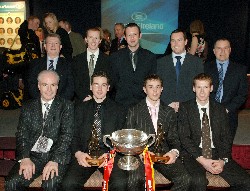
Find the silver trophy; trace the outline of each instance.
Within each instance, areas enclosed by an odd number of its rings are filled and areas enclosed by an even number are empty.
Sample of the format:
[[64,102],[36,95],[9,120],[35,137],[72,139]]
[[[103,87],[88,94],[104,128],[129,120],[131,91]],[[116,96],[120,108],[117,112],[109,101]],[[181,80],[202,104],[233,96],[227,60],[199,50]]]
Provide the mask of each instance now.
[[[146,146],[150,147],[155,141],[155,136],[154,134],[150,134],[148,135],[142,131],[133,129],[123,129],[113,132],[111,136],[109,135],[104,135],[103,140],[104,144],[108,147],[112,147],[107,143],[107,138],[110,139],[117,152],[119,152],[125,155],[125,156],[119,159],[118,164],[119,168],[123,169],[124,170],[134,170],[138,168],[140,163],[139,162],[137,158],[132,155],[138,155],[142,153]],[[152,140],[150,144],[148,144],[150,138],[152,138]]]

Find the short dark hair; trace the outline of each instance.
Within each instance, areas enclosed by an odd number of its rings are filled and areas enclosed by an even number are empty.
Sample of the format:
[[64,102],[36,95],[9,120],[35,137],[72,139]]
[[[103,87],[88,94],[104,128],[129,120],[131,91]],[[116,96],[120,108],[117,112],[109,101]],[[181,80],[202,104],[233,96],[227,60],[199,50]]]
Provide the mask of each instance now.
[[122,23],[115,23],[114,27],[115,26],[118,26],[116,25],[122,26],[123,30],[124,28],[124,24]]
[[144,82],[143,86],[146,87],[147,81],[153,80],[157,80],[160,81],[162,87],[163,85],[163,81],[159,75],[155,74],[150,74],[152,75],[149,75],[144,78]]
[[135,23],[127,23],[129,24],[125,25],[125,32],[124,33],[126,37],[126,29],[129,27],[134,27],[138,28],[139,32],[139,34],[141,34],[141,30],[139,26]]
[[110,84],[110,80],[107,73],[103,71],[99,71],[94,73],[93,74],[91,77],[91,85],[93,82],[94,77],[103,77],[107,78],[107,84],[109,85]]
[[231,48],[231,44],[230,40],[224,37],[223,37],[221,38],[216,39],[215,43],[214,44],[214,48],[216,44],[218,41],[228,41]]
[[175,29],[175,30],[171,32],[170,39],[171,41],[172,34],[175,33],[181,33],[179,32],[183,33],[184,40],[188,39],[187,38],[186,32],[182,29]]
[[212,84],[212,80],[211,76],[208,75],[204,73],[199,73],[201,74],[196,75],[193,80],[193,88],[196,84],[197,79],[198,80],[203,81],[208,81],[210,83],[210,87]]

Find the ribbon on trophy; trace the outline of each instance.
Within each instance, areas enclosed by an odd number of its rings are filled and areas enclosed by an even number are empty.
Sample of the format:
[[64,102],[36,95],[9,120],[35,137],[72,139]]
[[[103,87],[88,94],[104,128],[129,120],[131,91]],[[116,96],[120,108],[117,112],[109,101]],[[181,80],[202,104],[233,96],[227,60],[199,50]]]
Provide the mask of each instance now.
[[146,179],[146,190],[149,191],[155,191],[155,185],[154,172],[153,163],[151,159],[150,155],[148,151],[148,147],[146,147],[143,152],[144,160],[145,173]]
[[112,172],[113,165],[114,161],[115,153],[115,149],[113,149],[113,151],[112,149],[108,155],[107,155],[105,159],[104,174],[104,178],[102,187],[102,191],[108,191],[108,184],[111,172]]

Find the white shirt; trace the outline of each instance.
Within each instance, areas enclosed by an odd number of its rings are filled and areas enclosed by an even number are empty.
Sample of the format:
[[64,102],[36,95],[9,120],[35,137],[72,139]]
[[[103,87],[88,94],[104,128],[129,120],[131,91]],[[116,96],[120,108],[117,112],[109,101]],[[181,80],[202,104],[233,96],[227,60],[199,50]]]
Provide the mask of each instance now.
[[[201,105],[197,102],[198,107],[200,116],[200,123],[201,121],[200,126],[202,129],[202,124],[203,110],[202,112],[201,108],[206,108],[206,113],[208,117],[209,121],[210,130],[211,140],[211,148],[215,148],[212,139],[213,141],[212,137],[211,124],[210,126],[211,122],[210,124],[209,108],[209,102],[205,105],[203,106]],[[199,147],[202,148],[202,138],[201,136],[201,141]]]
[[49,104],[49,108],[50,108],[52,103],[54,99],[54,98],[48,102],[46,102],[41,99],[42,109],[43,117],[46,110],[46,108],[44,104],[47,103]]
[[181,54],[176,54],[173,52],[172,51],[172,55],[174,66],[176,66],[177,58],[176,60],[175,56],[181,56],[181,57],[180,61],[182,66],[183,63],[186,55],[186,51]]
[[87,60],[89,64],[91,58],[90,55],[94,54],[95,55],[93,59],[94,59],[94,69],[99,55],[99,47],[95,53],[90,52],[88,48],[87,49]]
[[50,60],[51,60],[55,61],[53,63],[54,70],[56,70],[56,67],[58,60],[59,57],[54,57],[56,58],[52,59],[48,56],[47,57],[47,70],[49,68]]

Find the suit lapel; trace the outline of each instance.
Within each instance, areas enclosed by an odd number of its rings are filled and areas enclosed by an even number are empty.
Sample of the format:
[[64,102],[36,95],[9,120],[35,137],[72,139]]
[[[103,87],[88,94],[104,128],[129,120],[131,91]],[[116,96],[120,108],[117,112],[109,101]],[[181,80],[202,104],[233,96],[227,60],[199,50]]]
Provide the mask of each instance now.
[[195,128],[196,128],[194,132],[197,132],[199,138],[200,137],[202,136],[201,127],[200,115],[199,110],[197,106],[196,100],[194,99],[193,103],[190,108],[190,113],[192,113],[192,115],[189,115],[192,117],[190,121],[193,123]]
[[144,124],[144,128],[147,134],[148,133],[152,133],[154,134],[155,132],[153,124],[149,111],[148,107],[146,103],[146,99],[144,99],[144,101],[143,99],[139,108],[139,112],[137,114],[139,119],[141,115],[141,122],[138,122]]
[[55,116],[57,111],[59,107],[60,102],[59,101],[57,97],[56,96],[52,103],[50,107],[48,115],[46,120],[45,123],[44,127],[47,127],[50,123],[51,125],[51,121],[55,120]]

